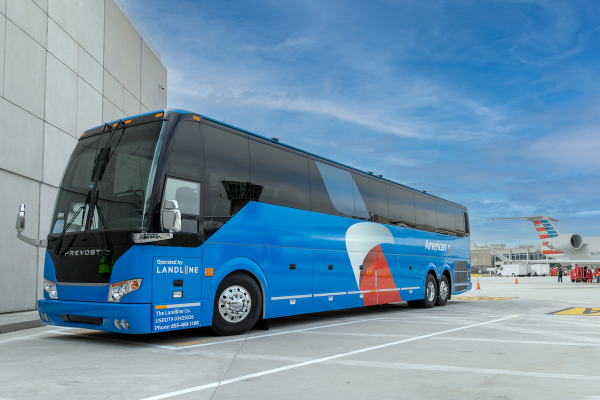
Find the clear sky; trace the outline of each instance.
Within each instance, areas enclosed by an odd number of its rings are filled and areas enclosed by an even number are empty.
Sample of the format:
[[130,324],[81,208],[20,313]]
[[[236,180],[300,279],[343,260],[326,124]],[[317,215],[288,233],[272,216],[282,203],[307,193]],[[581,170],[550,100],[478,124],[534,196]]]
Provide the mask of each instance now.
[[121,0],[159,51],[168,72],[168,106],[188,109],[335,160],[368,171],[467,206],[471,215],[472,238],[479,243],[540,244],[528,221],[486,221],[487,218],[547,214],[561,221],[554,224],[561,233],[575,232],[584,235],[600,235],[600,1],[434,1],[285,1]]

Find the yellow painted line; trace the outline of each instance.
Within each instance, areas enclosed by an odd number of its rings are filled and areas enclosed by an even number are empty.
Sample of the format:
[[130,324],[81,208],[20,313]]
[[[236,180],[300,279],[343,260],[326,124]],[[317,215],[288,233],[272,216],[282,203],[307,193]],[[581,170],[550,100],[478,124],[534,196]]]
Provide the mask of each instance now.
[[200,343],[208,342],[212,340],[206,339],[208,340],[203,340],[199,341],[184,343],[177,343],[174,345],[181,346],[192,345]]
[[479,274],[471,274],[471,277],[481,277],[481,275]]
[[481,297],[467,296],[464,296],[460,297],[453,297],[450,299],[463,300],[479,300],[477,301],[486,300],[500,300],[513,299],[516,297]]
[[592,308],[572,307],[574,308],[569,308],[551,313],[548,314],[557,315],[579,315],[596,316],[600,316],[600,308]]
[[155,309],[166,309],[167,307],[167,305],[159,305],[155,306]]

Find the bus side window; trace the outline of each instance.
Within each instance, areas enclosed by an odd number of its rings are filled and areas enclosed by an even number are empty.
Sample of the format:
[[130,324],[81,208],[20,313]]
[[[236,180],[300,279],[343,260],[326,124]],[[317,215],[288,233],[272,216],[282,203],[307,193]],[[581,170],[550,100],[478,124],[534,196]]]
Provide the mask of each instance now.
[[243,134],[236,134],[207,125],[203,125],[202,129],[204,137],[205,151],[204,212],[204,231],[207,237],[215,232],[247,203],[249,199],[240,199],[232,193],[237,188],[243,188],[250,185],[250,164],[248,142],[248,137]]
[[312,160],[308,160],[309,165],[310,177],[311,211],[339,216],[350,217],[354,216],[353,186],[351,173],[349,171],[317,161]]
[[417,229],[432,232],[437,232],[437,219],[435,201],[431,198],[419,194],[415,194],[415,208]]
[[456,229],[454,213],[454,207],[451,205],[440,201],[436,201],[437,218],[438,228],[438,233],[455,236],[456,234]]
[[[367,209],[370,221],[389,224],[388,202],[385,184],[383,182],[356,174],[352,174],[354,180]],[[358,195],[355,192],[355,201]]]
[[387,188],[389,211],[389,215],[390,223],[394,225],[407,227],[415,229],[416,224],[414,199],[414,195],[411,191],[386,184]]
[[252,184],[262,186],[262,191],[259,202],[306,210],[310,210],[310,195],[308,165],[307,155],[298,155],[276,147],[250,140],[251,176]]
[[459,236],[465,236],[465,219],[463,215],[463,209],[462,209],[458,207],[454,207],[454,212],[456,229]]
[[186,233],[198,233],[198,220],[200,216],[200,208],[201,187],[199,182],[195,182],[169,177],[167,177],[167,181],[163,198],[163,202],[169,200],[176,200],[180,211],[182,215],[182,228],[181,232]]
[[170,145],[169,167],[168,168],[169,174],[191,178],[195,180],[202,180],[201,172],[202,164],[202,153],[200,129],[200,123],[191,121],[185,121],[179,124]]

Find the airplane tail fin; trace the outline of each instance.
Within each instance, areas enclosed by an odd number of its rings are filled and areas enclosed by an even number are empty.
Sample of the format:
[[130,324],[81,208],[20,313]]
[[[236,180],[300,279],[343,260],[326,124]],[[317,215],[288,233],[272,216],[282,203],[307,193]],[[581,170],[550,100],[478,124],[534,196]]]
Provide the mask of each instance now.
[[559,221],[546,215],[542,215],[540,216],[521,217],[511,218],[500,218],[488,219],[491,220],[522,219],[528,220],[532,222],[544,246],[548,243],[548,239],[554,238],[559,236],[560,234],[552,224],[552,221]]

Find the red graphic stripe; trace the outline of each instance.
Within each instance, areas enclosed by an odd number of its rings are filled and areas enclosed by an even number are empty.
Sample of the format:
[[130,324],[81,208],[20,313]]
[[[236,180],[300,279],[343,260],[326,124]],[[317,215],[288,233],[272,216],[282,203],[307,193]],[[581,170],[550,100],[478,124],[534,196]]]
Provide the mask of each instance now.
[[[383,253],[380,244],[369,251],[363,263],[363,269],[360,274],[360,283],[359,287],[361,291],[371,291],[363,294],[363,302],[365,306],[377,304],[385,304],[395,302],[400,302],[401,298],[399,290],[394,290],[378,292],[379,289],[393,289],[397,288],[390,269]],[[375,286],[375,271],[377,271],[377,289]]]

